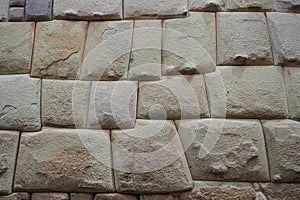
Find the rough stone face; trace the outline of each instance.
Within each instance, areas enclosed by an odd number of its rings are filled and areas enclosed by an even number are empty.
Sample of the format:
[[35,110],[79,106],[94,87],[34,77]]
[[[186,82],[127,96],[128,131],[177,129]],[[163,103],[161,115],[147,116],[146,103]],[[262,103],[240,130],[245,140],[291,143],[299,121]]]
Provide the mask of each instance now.
[[96,200],[138,200],[138,197],[134,195],[129,195],[114,193],[110,193],[112,194],[96,194],[95,198],[93,199]]
[[[6,21],[8,20],[9,6],[9,1],[11,0],[1,0],[0,3],[0,22],[2,21]],[[2,37],[2,34],[1,35]]]
[[109,131],[95,131],[80,129],[54,129],[44,128],[43,131],[23,134],[22,133],[15,178],[14,189],[16,191],[41,192],[45,191],[66,192],[74,191],[79,192],[113,192],[114,188],[112,176],[110,144]]
[[32,196],[32,200],[69,200],[69,195],[66,193],[33,193]]
[[40,130],[41,126],[40,113],[40,87],[41,83],[40,79],[31,78],[27,75],[4,75],[0,77],[0,129],[10,130],[31,131],[36,131]]
[[80,77],[81,80],[92,80],[96,81],[101,80],[113,80],[126,79],[127,77],[124,78],[128,70],[129,61],[132,39],[133,29],[133,25],[132,21],[113,21],[109,22],[91,22],[89,25],[86,44],[85,46],[84,59],[82,66]]
[[25,5],[25,0],[10,0],[9,3],[10,7],[24,7]]
[[27,193],[13,193],[13,194],[6,196],[0,196],[0,200],[30,200],[30,195]]
[[[13,23],[9,22],[4,23],[0,23],[0,33],[1,31],[0,44],[0,74],[10,74],[29,73],[30,69],[31,57],[32,48],[33,44],[33,37],[34,23],[16,22]],[[0,5],[3,2],[1,1]]]
[[70,196],[70,200],[94,200],[93,195],[94,194],[86,193],[71,193]]
[[24,8],[20,7],[11,7],[9,10],[9,21],[24,21]]
[[263,126],[266,139],[266,146],[267,146],[270,168],[271,177],[274,182],[300,182],[300,159],[299,155],[300,141],[300,122],[289,120],[272,120],[270,121],[263,121]]
[[236,120],[214,119],[206,119],[202,120],[189,120],[175,121],[184,147],[191,172],[193,180],[244,181],[268,181],[269,179],[268,165],[263,133],[259,120]]
[[266,183],[262,183],[260,184],[264,191],[264,193],[268,198],[268,200],[296,200],[300,199],[300,191],[299,184],[282,184]]
[[31,71],[31,75],[35,77],[51,78],[64,79],[75,79],[77,75],[79,69],[81,65],[81,61],[86,33],[85,32],[87,26],[87,22],[61,21],[52,21],[50,22],[41,22],[37,23],[36,32],[35,42],[32,67]]
[[[287,118],[288,114],[287,104],[282,71],[281,67],[273,66],[222,66],[217,68],[218,71],[221,77],[222,83],[219,87],[226,95],[226,97],[222,96],[218,97],[214,100],[214,97],[209,95],[208,99],[209,99],[212,112],[211,115],[214,117],[224,117],[219,110],[225,109],[222,106],[226,107],[226,118],[253,118],[258,119],[271,118]],[[204,75],[209,94],[213,92],[217,80],[214,74],[206,74]],[[227,104],[220,104],[223,100]],[[212,109],[214,107],[220,107],[217,109]],[[219,99],[224,98],[226,99]]]
[[273,62],[270,42],[266,19],[263,13],[251,13],[235,12],[237,13],[229,12],[222,12],[217,14],[217,61],[218,65],[269,65]]
[[269,11],[273,9],[273,0],[227,0],[226,5],[226,9],[232,11]]
[[86,0],[84,2],[76,0],[77,1],[71,0],[55,0],[53,8],[54,10],[54,18],[59,19],[93,20],[105,20],[122,19],[122,0]]
[[9,194],[12,192],[13,178],[14,177],[15,163],[16,158],[19,139],[19,132],[9,131],[0,131],[0,195]]
[[126,193],[135,193],[139,194],[144,193],[152,193],[173,192],[191,189],[192,187],[192,181],[181,144],[175,125],[172,121],[148,120],[137,120],[135,128],[126,130],[112,130],[112,142],[113,160],[115,171],[115,180],[117,192]]
[[213,72],[215,69],[216,42],[215,13],[204,13],[190,12],[188,18],[167,20],[164,21],[163,42],[163,46],[162,59],[163,63],[162,70],[163,75],[178,75],[179,73],[184,74],[193,74]]
[[196,75],[192,76],[175,76],[163,77],[162,81],[148,82],[143,82],[139,84],[138,118],[147,119],[182,119],[193,118],[208,117],[209,115],[208,105],[203,77],[202,75]]
[[116,81],[114,82],[92,82],[92,86],[90,94],[90,101],[88,115],[88,128],[99,129],[127,129],[134,128],[135,124],[136,114],[137,94],[137,90],[138,86],[137,82],[131,81]]
[[269,13],[267,14],[272,42],[272,45],[275,65],[294,66],[300,66],[300,40],[299,36],[300,28],[300,14],[277,13]]
[[[48,21],[52,20],[52,1],[54,0],[26,0],[26,5],[25,10],[26,8],[25,17],[28,22],[29,21]],[[57,2],[59,0],[56,0],[53,2]]]
[[300,1],[298,0],[274,0],[274,10],[280,12],[285,12],[300,13]]
[[225,1],[227,0],[189,0],[189,10],[196,11],[223,11],[225,8]]

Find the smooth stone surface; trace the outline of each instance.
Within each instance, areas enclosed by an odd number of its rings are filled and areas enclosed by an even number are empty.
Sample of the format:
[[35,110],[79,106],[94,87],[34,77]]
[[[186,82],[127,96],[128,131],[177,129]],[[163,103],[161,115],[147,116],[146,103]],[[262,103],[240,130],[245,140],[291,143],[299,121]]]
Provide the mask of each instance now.
[[[52,20],[52,6],[53,0],[26,0],[25,15],[26,22],[27,21],[48,21]],[[54,2],[57,2],[57,0],[54,0]]]
[[32,196],[32,200],[69,200],[69,195],[66,193],[33,193]]
[[89,193],[71,193],[70,196],[70,200],[94,200],[94,195]]
[[273,0],[227,0],[226,3],[226,9],[232,11],[271,11],[273,8]]
[[25,1],[27,0],[9,0],[9,6],[12,7],[24,7],[25,5]]
[[40,93],[41,83],[40,79],[31,78],[27,75],[4,75],[0,77],[0,129],[8,130],[31,131],[36,131],[40,130],[41,126],[40,113]]
[[225,4],[226,0],[189,0],[189,10],[194,11],[215,11],[213,12],[219,11],[223,11],[225,8]]
[[87,26],[87,22],[61,21],[52,21],[50,22],[38,22],[36,26],[36,33],[32,67],[31,70],[31,76],[36,77],[50,78],[61,79],[75,79],[80,68],[81,64],[84,45]]
[[266,183],[262,183],[260,184],[264,191],[264,194],[267,196],[268,200],[296,200],[300,199],[300,192],[299,183],[297,184],[282,184]]
[[0,22],[2,21],[6,21],[8,20],[9,8],[9,1],[11,0],[1,0],[0,3]]
[[96,194],[96,195],[94,199],[95,200],[138,200],[138,197],[135,195],[117,194],[119,193],[113,193],[109,194]]
[[24,8],[18,7],[11,7],[9,10],[9,21],[20,21],[18,22],[24,21]]
[[267,23],[265,18],[264,13],[235,12],[222,12],[217,14],[217,61],[218,65],[269,65],[273,63],[271,47]]
[[278,12],[285,12],[300,13],[300,1],[298,0],[274,0],[274,10]]
[[271,176],[273,182],[300,182],[300,159],[299,155],[300,141],[300,122],[289,120],[271,120],[269,121],[264,121],[262,122],[266,139],[266,143],[268,154],[270,166],[270,170]]
[[12,193],[12,194],[5,196],[0,196],[0,200],[30,200],[30,196],[29,193]]

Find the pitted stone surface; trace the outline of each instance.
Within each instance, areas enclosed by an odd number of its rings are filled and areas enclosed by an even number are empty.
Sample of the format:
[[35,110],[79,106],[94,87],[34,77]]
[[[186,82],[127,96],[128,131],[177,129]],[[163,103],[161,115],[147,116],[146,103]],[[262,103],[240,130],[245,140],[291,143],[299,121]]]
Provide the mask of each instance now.
[[0,22],[2,21],[6,21],[8,20],[9,6],[9,1],[11,0],[1,0],[0,3]]
[[273,63],[270,41],[266,19],[264,13],[234,12],[222,12],[217,14],[217,61],[218,65],[269,65]]
[[138,200],[138,197],[134,195],[119,194],[117,193],[113,193],[109,194],[96,194],[96,195],[94,199],[95,200]]
[[32,200],[69,200],[69,195],[66,193],[33,193],[32,196]]
[[[288,112],[283,75],[281,67],[273,66],[222,66],[217,68],[223,81],[225,93],[226,93],[226,99],[219,99],[225,97],[223,96],[217,97],[219,101],[212,101],[212,99],[209,95],[210,107],[219,107],[220,110],[225,109],[220,106],[224,106],[219,102],[226,101],[226,118],[248,118],[261,119],[284,118],[288,118]],[[215,85],[217,80],[215,78],[214,74],[204,74],[205,80],[208,89],[208,93],[210,93]],[[214,109],[211,114],[214,117],[224,117],[220,113],[218,109]]]
[[294,66],[300,66],[300,39],[299,35],[300,29],[300,14],[277,13],[269,13],[267,14],[272,42],[272,45],[275,65]]
[[273,0],[227,0],[226,5],[226,9],[232,11],[271,11],[273,8]]
[[53,21],[49,22],[38,22],[36,26],[36,33],[32,67],[31,71],[31,75],[35,77],[51,78],[64,79],[75,79],[80,68],[84,44],[86,35],[85,31],[87,27],[87,22],[61,21]]
[[20,21],[18,22],[24,21],[24,8],[20,7],[11,7],[9,10],[9,21]]
[[296,200],[300,199],[300,192],[299,183],[297,184],[282,184],[266,183],[262,183],[260,184],[264,191],[264,194],[267,196],[268,200]]
[[133,28],[133,21],[119,21],[117,22],[91,22],[89,25],[86,44],[85,46],[84,59],[82,66],[80,77],[81,80],[92,80],[96,81],[101,80],[112,80],[127,79],[123,76],[127,73],[129,62],[130,52],[132,40]]
[[[214,119],[205,119],[203,120],[189,120],[175,121],[184,147],[191,172],[193,180],[216,180],[220,181],[224,180],[229,181],[268,181],[269,177],[267,157],[263,133],[259,120],[234,120]],[[211,150],[209,145],[213,145]],[[205,147],[205,149],[200,147]]]
[[19,132],[13,131],[0,131],[0,195],[3,195],[12,193],[12,189],[14,174],[16,157],[17,155],[17,151],[19,139]]
[[225,4],[226,0],[189,0],[189,10],[196,11],[223,11],[225,8]]
[[299,155],[300,141],[300,122],[289,120],[271,120],[269,121],[263,121],[263,126],[266,139],[266,145],[267,147],[270,166],[270,170],[272,181],[277,182],[299,182],[300,178],[300,159]]
[[93,195],[94,194],[86,193],[71,193],[70,196],[70,200],[94,200]]
[[300,1],[298,0],[274,0],[274,10],[278,12],[285,12],[300,13]]
[[10,0],[9,3],[10,7],[24,7],[25,5],[25,0]]
[[56,129],[44,128],[42,131],[22,134],[21,139],[15,178],[14,191],[27,191],[32,192],[36,191],[40,192],[44,191],[67,192],[73,191],[82,192],[113,192],[114,188],[112,176],[111,162],[110,139],[108,131],[94,131],[82,129]]
[[12,194],[5,196],[0,196],[0,200],[30,200],[30,195],[27,193],[12,193]]
[[193,74],[214,72],[215,68],[216,42],[215,13],[204,13],[190,12],[188,18],[167,20],[164,21],[162,62],[163,60],[162,71],[163,75]]
[[115,171],[115,180],[117,192],[126,193],[160,193],[173,192],[187,190],[192,188],[192,181],[178,134],[175,125],[172,121],[148,120],[137,120],[135,128],[126,130],[112,130],[112,142],[113,160]]
[[[32,48],[33,44],[33,39],[34,23],[7,22],[5,23],[0,23],[0,30],[1,34],[0,41],[0,74],[10,74],[29,73],[30,69],[31,57]],[[0,5],[3,2],[1,1]]]
[[[26,20],[29,21],[47,21],[52,20],[52,6],[53,0],[26,0],[25,15]],[[57,0],[53,1],[56,2]]]
[[91,83],[86,81],[77,81],[55,80],[50,80],[44,79],[42,82],[42,115],[43,125],[50,126],[67,127],[86,128],[90,91],[90,87]]
[[40,79],[31,78],[27,75],[4,75],[0,77],[0,129],[9,130],[32,131],[36,131],[40,130],[41,126],[40,113],[40,88],[41,83]]
[[193,118],[208,117],[209,115],[208,105],[203,77],[202,75],[195,75],[193,76],[169,76],[163,77],[162,81],[148,82],[143,82],[139,84],[138,111],[138,118],[147,119],[184,119]]

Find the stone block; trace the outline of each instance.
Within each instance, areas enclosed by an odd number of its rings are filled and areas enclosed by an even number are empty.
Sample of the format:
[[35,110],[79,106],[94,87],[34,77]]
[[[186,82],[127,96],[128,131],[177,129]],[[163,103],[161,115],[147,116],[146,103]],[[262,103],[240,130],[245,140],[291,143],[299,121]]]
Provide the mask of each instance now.
[[265,195],[266,195],[268,200],[296,200],[300,199],[300,192],[299,183],[297,184],[282,184],[266,183],[262,183],[260,184],[263,190]]
[[9,21],[20,21],[18,22],[24,21],[24,8],[20,7],[11,7],[9,10]]
[[269,121],[263,121],[263,126],[266,139],[266,143],[268,154],[269,161],[270,165],[270,170],[272,181],[277,182],[300,182],[300,172],[299,174],[300,166],[300,159],[299,155],[300,141],[300,122],[289,120],[271,120]]
[[163,61],[162,70],[163,75],[193,74],[214,72],[216,64],[216,38],[215,15],[214,13],[206,13],[190,12],[188,18],[182,19],[173,19],[164,21],[162,63]]
[[8,20],[9,6],[9,1],[11,0],[1,0],[0,3],[0,22],[2,21],[6,21]]
[[55,0],[53,6],[54,14],[54,18],[59,19],[85,20],[107,20],[122,19],[122,0],[95,0],[85,0],[84,2],[80,1],[66,0]]
[[149,120],[137,120],[135,128],[126,130],[112,130],[112,145],[115,181],[117,192],[124,193],[134,193],[138,194],[151,193],[164,193],[182,191],[187,190],[192,188],[192,181],[188,167],[177,130],[173,121]]
[[69,195],[66,193],[33,193],[32,196],[32,200],[69,200]]
[[61,79],[75,79],[80,68],[81,64],[84,45],[87,26],[87,22],[61,21],[52,21],[50,22],[38,22],[36,26],[36,33],[34,50],[33,55],[33,60],[31,72],[31,76],[36,77],[50,78]]
[[135,195],[117,194],[119,193],[113,193],[109,194],[96,194],[96,195],[94,199],[95,200],[138,200],[138,197]]
[[269,65],[273,63],[271,47],[267,24],[266,19],[264,13],[234,12],[222,12],[217,14],[217,61],[218,65]]
[[[26,0],[25,15],[26,22],[27,21],[51,21],[52,19],[52,4],[53,0]],[[56,2],[57,0],[53,1]]]
[[203,77],[202,75],[196,75],[192,76],[169,76],[163,77],[162,81],[148,82],[142,82],[139,84],[138,105],[138,118],[147,119],[169,119],[173,120],[205,117],[209,117],[208,105],[205,87]]
[[226,3],[226,9],[230,11],[271,11],[273,8],[273,0],[234,0],[227,0]]
[[275,12],[273,13],[268,13],[267,15],[268,19],[273,51],[275,65],[294,66],[300,66],[300,41],[299,37],[300,27],[300,14],[277,13]]
[[12,7],[24,7],[25,5],[25,0],[9,0],[9,6]]
[[223,11],[225,8],[225,4],[226,0],[189,0],[189,10],[194,11],[212,11],[214,12],[219,11]]
[[131,81],[117,81],[113,82],[92,82],[92,85],[90,95],[90,101],[88,115],[88,128],[97,129],[127,129],[134,128],[135,124],[136,114],[137,94],[138,86],[137,82]]
[[94,195],[90,193],[71,193],[70,196],[70,200],[94,200]]
[[300,1],[298,0],[274,0],[274,10],[278,12],[285,12],[300,13]]
[[4,196],[0,196],[0,200],[30,200],[30,194],[28,193],[13,193],[10,195]]
[[40,130],[41,126],[40,113],[40,88],[41,83],[40,79],[31,78],[27,75],[4,75],[0,77],[0,129],[8,130],[31,131],[36,131]]

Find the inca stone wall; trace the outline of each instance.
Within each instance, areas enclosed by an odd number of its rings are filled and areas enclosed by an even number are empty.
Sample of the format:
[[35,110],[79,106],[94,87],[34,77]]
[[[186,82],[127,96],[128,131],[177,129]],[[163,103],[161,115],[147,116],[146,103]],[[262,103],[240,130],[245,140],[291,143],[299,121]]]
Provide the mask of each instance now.
[[47,0],[0,0],[0,200],[198,200],[202,199],[221,200],[300,200],[300,13],[300,0]]

